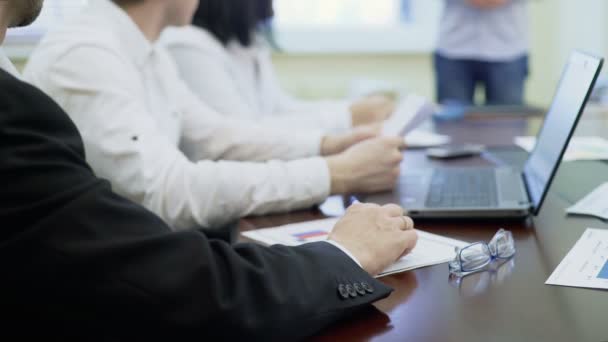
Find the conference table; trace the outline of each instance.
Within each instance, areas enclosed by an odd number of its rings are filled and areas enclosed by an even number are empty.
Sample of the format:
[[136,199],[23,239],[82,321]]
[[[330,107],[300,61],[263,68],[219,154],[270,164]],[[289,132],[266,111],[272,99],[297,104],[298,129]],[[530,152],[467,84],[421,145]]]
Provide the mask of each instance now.
[[[510,230],[514,235],[517,253],[512,260],[494,265],[486,271],[458,280],[449,276],[447,263],[385,277],[380,280],[395,289],[390,297],[374,304],[370,309],[329,327],[313,337],[314,341],[564,341],[608,342],[608,291],[544,285],[547,279],[587,228],[608,229],[608,223],[592,217],[567,216],[565,210],[601,184],[608,181],[608,163],[599,161],[563,162],[540,214],[536,217],[514,220],[487,219],[479,220],[416,220],[417,229],[469,242],[489,241],[499,228]],[[527,153],[512,144],[515,136],[536,135],[542,124],[543,114],[469,112],[463,120],[431,123],[429,128],[438,133],[449,135],[454,143],[479,143],[487,146],[487,152],[478,157],[445,161],[438,161],[427,158],[423,150],[405,150],[403,168],[425,168],[439,165],[450,167],[490,165],[514,165],[520,167],[525,161]],[[336,215],[336,203],[342,203],[341,199],[331,198],[331,205],[288,214],[242,219],[239,229],[243,231],[324,218],[329,214]],[[574,136],[594,135],[608,138],[608,112],[590,109],[582,119]]]

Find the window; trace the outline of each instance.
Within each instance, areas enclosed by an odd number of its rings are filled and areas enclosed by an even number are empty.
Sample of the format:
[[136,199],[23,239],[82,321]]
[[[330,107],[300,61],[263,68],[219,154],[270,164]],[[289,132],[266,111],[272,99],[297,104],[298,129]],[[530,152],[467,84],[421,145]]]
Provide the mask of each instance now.
[[303,0],[299,1],[289,0],[275,0],[276,19],[275,24],[279,45],[288,52],[320,53],[350,52],[354,53],[371,52],[428,52],[434,48],[443,1],[439,0]]
[[45,0],[43,10],[37,21],[30,26],[24,28],[10,29],[7,35],[5,49],[10,57],[23,58],[27,57],[32,48],[47,31],[77,13],[83,6],[87,4],[87,0]]

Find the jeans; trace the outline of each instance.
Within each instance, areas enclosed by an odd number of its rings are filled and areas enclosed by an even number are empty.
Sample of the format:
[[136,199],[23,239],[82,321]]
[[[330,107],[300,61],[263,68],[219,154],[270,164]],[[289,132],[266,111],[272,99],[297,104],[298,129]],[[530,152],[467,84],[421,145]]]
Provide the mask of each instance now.
[[437,97],[438,103],[456,102],[468,105],[473,105],[476,86],[480,84],[485,88],[486,105],[523,105],[524,91],[525,82],[528,75],[528,55],[506,62],[488,62],[472,60],[463,60],[446,58],[437,52],[434,57],[434,62],[436,71]]

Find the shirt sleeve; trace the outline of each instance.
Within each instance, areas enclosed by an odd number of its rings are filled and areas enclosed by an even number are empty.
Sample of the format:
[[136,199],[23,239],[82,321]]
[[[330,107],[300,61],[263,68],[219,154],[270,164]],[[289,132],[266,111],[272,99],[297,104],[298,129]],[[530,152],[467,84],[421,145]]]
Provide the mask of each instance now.
[[[294,100],[284,100],[280,97],[275,111],[268,113],[262,113],[245,100],[229,70],[224,67],[225,62],[200,49],[187,44],[174,43],[168,46],[169,52],[175,61],[181,77],[196,97],[219,113],[224,117],[233,118],[250,123],[254,122],[262,126],[280,129],[288,129],[292,132],[299,130],[310,130],[328,133],[344,132],[352,127],[351,113],[346,102],[313,102],[307,103]],[[268,95],[274,98],[278,95],[273,93],[265,94],[260,90],[260,96]]]
[[261,78],[267,83],[265,86],[274,100],[275,112],[291,117],[298,116],[307,116],[312,122],[317,122],[329,131],[344,131],[352,128],[352,114],[350,110],[350,104],[348,101],[334,100],[305,100],[297,99],[286,91],[282,86],[278,78],[273,64],[270,55],[267,51],[261,51],[258,55],[260,66]]
[[[328,196],[330,187],[329,171],[325,161],[317,157],[288,162],[276,161],[252,163],[203,159],[192,162],[182,153],[147,109],[142,97],[137,75],[128,64],[109,51],[93,47],[76,48],[52,63],[48,70],[38,71],[37,75],[46,81],[36,82],[48,93],[54,95],[75,122],[83,137],[88,160],[98,176],[111,180],[114,191],[141,204],[161,217],[176,229],[217,226],[246,215],[288,211],[317,204]],[[197,140],[202,144],[211,144],[216,152],[221,150],[210,136]],[[94,68],[84,67],[81,60],[103,60]],[[207,130],[230,131],[227,127],[219,125],[200,128]],[[197,135],[195,127],[188,127],[190,137]],[[229,153],[216,153],[215,157],[228,157]],[[232,156],[240,156],[235,151]]]
[[[164,65],[171,69],[166,71],[165,75],[174,76],[163,81],[172,85],[175,96],[181,104],[182,124],[182,146],[187,152],[189,157],[196,160],[203,159],[214,159],[260,161],[275,159],[289,160],[314,156],[319,156],[321,152],[321,143],[324,135],[322,131],[318,129],[299,130],[292,127],[269,127],[260,122],[249,122],[231,118],[227,118],[211,108],[192,92],[180,77],[173,61],[168,54],[163,54],[159,57],[168,59]],[[234,97],[232,101],[241,101]]]

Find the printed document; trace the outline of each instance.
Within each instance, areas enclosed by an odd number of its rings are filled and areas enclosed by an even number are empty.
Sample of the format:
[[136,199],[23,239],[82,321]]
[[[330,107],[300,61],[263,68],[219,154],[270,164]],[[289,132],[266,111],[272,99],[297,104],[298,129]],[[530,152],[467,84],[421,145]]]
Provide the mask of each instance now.
[[[593,160],[608,160],[608,140],[598,137],[574,137],[570,143],[564,157],[564,161]],[[515,144],[528,152],[532,152],[536,144],[536,137],[516,137],[514,141]]]
[[608,220],[608,183],[605,183],[583,199],[573,206],[567,209],[567,214],[583,215],[596,217],[604,220]]
[[[410,254],[402,258],[386,269],[377,276],[380,277],[428,266],[450,262],[455,256],[455,248],[458,247],[462,248],[468,245],[468,243],[417,230],[419,238],[417,245]],[[339,220],[339,218],[326,219],[294,224],[273,228],[264,229],[245,232],[242,235],[254,241],[268,246],[278,244],[289,246],[295,246],[307,243],[322,241],[326,240],[329,234],[335,225]]]
[[596,229],[588,228],[580,239],[564,259],[546,282],[547,285],[552,285],[587,288],[608,289],[608,230]]
[[400,102],[392,116],[384,123],[383,130],[383,136],[405,136],[430,118],[435,112],[436,108],[424,97],[416,95],[408,95],[404,100]]

